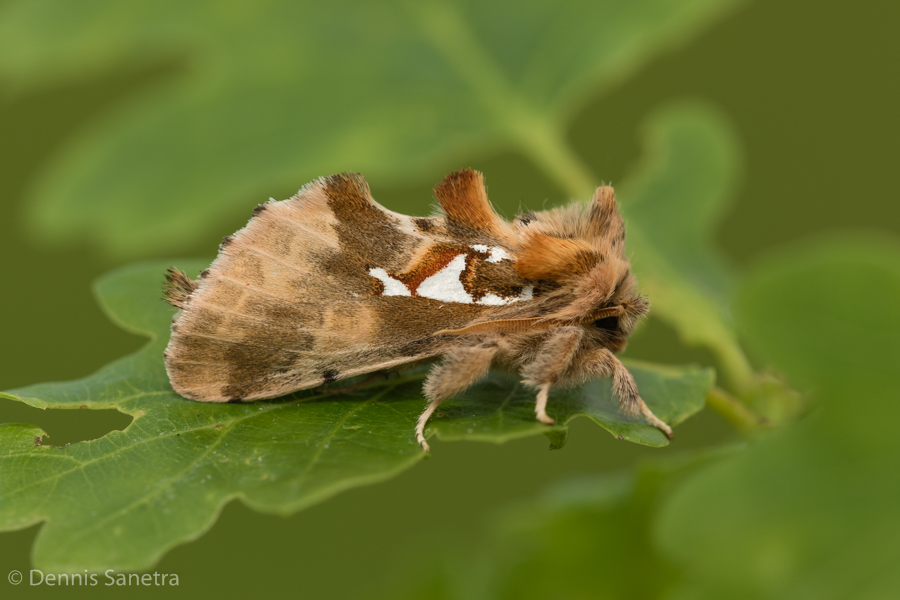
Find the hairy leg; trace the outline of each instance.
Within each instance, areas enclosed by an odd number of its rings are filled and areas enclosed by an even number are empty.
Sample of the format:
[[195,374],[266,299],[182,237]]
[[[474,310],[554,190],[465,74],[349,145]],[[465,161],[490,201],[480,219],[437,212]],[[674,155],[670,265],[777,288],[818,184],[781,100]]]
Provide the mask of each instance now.
[[583,378],[596,377],[611,377],[613,390],[619,400],[620,408],[626,413],[632,415],[641,414],[649,424],[661,430],[671,440],[673,435],[671,427],[657,417],[653,413],[641,398],[636,384],[631,374],[628,370],[611,351],[605,348],[588,351],[578,358],[579,370],[578,376]]
[[424,395],[431,401],[419,418],[416,427],[416,439],[425,451],[431,450],[424,437],[424,427],[430,417],[442,401],[468,388],[486,375],[490,367],[491,361],[500,348],[496,341],[488,341],[472,347],[457,347],[444,354],[442,362],[432,369],[423,386]]
[[548,425],[552,425],[556,422],[547,414],[546,409],[550,388],[567,370],[579,348],[584,331],[579,327],[566,327],[555,330],[543,343],[534,359],[520,370],[524,384],[538,390],[535,406],[536,418],[541,422]]

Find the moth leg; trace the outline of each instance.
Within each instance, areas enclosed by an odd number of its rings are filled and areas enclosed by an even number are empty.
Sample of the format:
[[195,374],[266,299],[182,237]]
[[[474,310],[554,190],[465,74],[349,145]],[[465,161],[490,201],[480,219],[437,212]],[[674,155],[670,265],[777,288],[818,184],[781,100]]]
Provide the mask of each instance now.
[[645,403],[640,396],[637,386],[630,372],[611,351],[605,348],[592,351],[590,357],[585,357],[584,367],[593,377],[611,377],[614,392],[619,399],[620,408],[626,413],[633,415],[640,413],[648,423],[662,431],[670,440],[674,436],[671,427],[656,416]]
[[554,425],[556,421],[547,414],[546,409],[550,389],[568,369],[580,346],[583,334],[582,327],[565,327],[558,329],[545,341],[532,361],[523,367],[520,373],[524,384],[538,390],[535,405],[536,420],[548,425]]
[[490,367],[491,361],[500,348],[497,342],[489,341],[475,346],[453,348],[444,354],[442,362],[432,369],[423,386],[424,395],[431,401],[418,419],[415,432],[416,439],[425,451],[431,450],[424,437],[424,428],[431,415],[444,400],[468,388],[486,375]]

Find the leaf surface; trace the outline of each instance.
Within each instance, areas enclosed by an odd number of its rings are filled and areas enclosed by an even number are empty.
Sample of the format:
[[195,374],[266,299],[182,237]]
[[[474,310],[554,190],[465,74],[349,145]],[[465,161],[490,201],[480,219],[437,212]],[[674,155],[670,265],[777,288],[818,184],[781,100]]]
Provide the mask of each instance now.
[[[112,363],[86,379],[69,382],[41,384],[1,394],[40,408],[114,408],[134,417],[125,431],[113,431],[99,439],[58,447],[43,444],[40,428],[21,424],[0,425],[0,529],[19,529],[45,520],[33,551],[37,567],[50,571],[92,569],[140,569],[149,567],[170,547],[198,537],[213,524],[223,505],[236,497],[260,512],[289,514],[351,487],[384,480],[408,468],[425,456],[414,439],[414,422],[426,403],[421,394],[422,371],[414,371],[353,392],[332,395],[318,390],[300,392],[280,399],[243,404],[198,403],[180,398],[169,386],[162,359],[173,309],[159,299],[164,263],[131,266],[102,278],[95,287],[99,300],[112,319],[126,329],[152,338],[141,351]],[[473,439],[496,442],[549,432],[557,447],[563,444],[568,420],[584,414],[620,438],[655,447],[668,443],[657,429],[619,414],[607,380],[553,393],[547,410],[562,424],[549,428],[534,421],[533,393],[521,388],[510,375],[495,374],[459,398],[445,402],[426,432],[442,439]],[[658,416],[675,425],[700,409],[714,376],[709,369],[666,367],[631,362],[630,366],[644,398]],[[182,261],[179,266],[191,274],[200,271],[207,263]]]
[[434,571],[419,578],[419,583],[401,595],[395,590],[388,597],[468,599],[505,599],[590,598],[598,600],[628,598],[650,599],[663,597],[681,577],[681,568],[659,549],[653,534],[657,507],[677,485],[701,466],[728,452],[711,452],[681,454],[643,462],[628,471],[569,479],[555,483],[534,499],[507,507],[491,519],[488,534],[463,553],[448,555]]
[[813,241],[762,262],[749,276],[740,293],[737,313],[742,330],[754,349],[812,394],[819,406],[800,423],[756,440],[749,448],[697,474],[677,492],[661,513],[659,537],[665,551],[687,569],[686,585],[678,597],[703,598],[895,598],[900,592],[895,574],[900,552],[900,479],[900,438],[897,434],[900,388],[895,372],[900,356],[900,316],[895,308],[900,294],[900,241],[845,237]]

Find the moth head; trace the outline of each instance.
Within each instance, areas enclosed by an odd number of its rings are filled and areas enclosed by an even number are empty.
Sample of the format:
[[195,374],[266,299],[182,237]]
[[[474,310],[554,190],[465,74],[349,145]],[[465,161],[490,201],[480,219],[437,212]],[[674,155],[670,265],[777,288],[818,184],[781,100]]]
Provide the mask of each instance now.
[[639,320],[649,309],[649,302],[637,293],[635,280],[625,253],[625,230],[612,187],[603,186],[598,188],[589,204],[577,202],[565,207],[520,216],[514,222],[523,243],[516,260],[515,268],[522,277],[553,282],[555,289],[546,297],[555,308],[547,318],[592,325],[614,337],[627,338]]

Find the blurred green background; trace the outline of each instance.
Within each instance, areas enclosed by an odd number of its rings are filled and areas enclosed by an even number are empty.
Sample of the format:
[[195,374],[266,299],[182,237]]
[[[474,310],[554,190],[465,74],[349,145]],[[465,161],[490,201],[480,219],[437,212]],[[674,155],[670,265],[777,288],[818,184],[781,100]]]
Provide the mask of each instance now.
[[[567,127],[570,144],[603,181],[620,182],[639,156],[639,126],[651,111],[671,100],[698,98],[715,105],[731,119],[743,145],[744,169],[733,207],[718,229],[718,246],[741,269],[789,243],[818,232],[848,229],[900,233],[900,209],[893,179],[900,128],[896,58],[900,53],[900,8],[894,2],[782,1],[748,2],[677,49],[659,54],[634,76],[592,99]],[[181,575],[177,594],[213,594],[227,598],[259,593],[318,598],[391,597],[393,590],[414,588],[443,566],[445,554],[477,552],[491,522],[503,507],[528,499],[560,479],[607,473],[633,464],[640,458],[717,445],[736,438],[730,426],[708,410],[679,428],[676,443],[662,451],[617,442],[585,421],[575,423],[564,450],[548,453],[546,439],[529,438],[499,446],[471,443],[435,443],[432,459],[389,482],[349,491],[287,519],[252,513],[237,502],[228,505],[214,528],[199,541],[172,550],[154,570]],[[0,389],[79,377],[140,346],[144,341],[119,330],[102,315],[90,294],[89,283],[100,274],[131,259],[212,256],[221,237],[243,226],[253,205],[271,196],[285,198],[306,181],[246,191],[246,210],[216,215],[212,226],[162,248],[139,252],[126,259],[91,238],[52,240],[34,233],[25,203],[47,166],[72,139],[115,114],[119,107],[177,79],[186,67],[176,51],[141,66],[68,77],[23,91],[0,81],[3,157],[0,163],[0,238],[3,338]],[[462,162],[422,164],[411,177],[398,173],[370,183],[376,200],[397,211],[420,215],[431,201],[431,187],[448,171],[467,165],[484,171],[494,203],[510,216],[520,205],[535,208],[569,197],[522,155],[480,147]],[[53,445],[94,438],[129,421],[114,411],[40,411],[0,399],[0,422],[32,422],[46,429]],[[707,352],[681,346],[672,330],[652,318],[626,355],[661,362],[714,364]],[[28,569],[30,545],[39,527],[0,535],[0,571]],[[29,597],[50,593],[47,588],[13,588],[1,583],[2,596]],[[92,588],[52,590],[72,597],[121,592]],[[161,589],[131,589],[131,594],[161,594]]]

